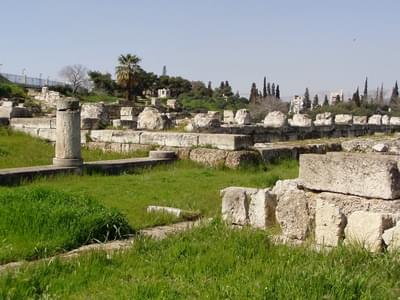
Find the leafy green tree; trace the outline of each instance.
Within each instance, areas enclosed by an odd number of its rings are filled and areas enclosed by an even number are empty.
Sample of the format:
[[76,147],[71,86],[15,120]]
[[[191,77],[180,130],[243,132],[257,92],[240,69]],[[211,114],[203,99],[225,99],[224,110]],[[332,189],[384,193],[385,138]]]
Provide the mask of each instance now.
[[93,83],[94,87],[94,90],[105,92],[109,94],[113,95],[117,89],[117,87],[116,83],[112,78],[110,73],[102,73],[98,71],[89,71],[88,74],[90,79]]
[[130,54],[120,55],[118,59],[118,64],[116,67],[116,72],[117,82],[125,86],[127,94],[127,100],[132,102],[132,90],[134,78],[137,73],[139,69],[139,64],[141,60],[138,56]]

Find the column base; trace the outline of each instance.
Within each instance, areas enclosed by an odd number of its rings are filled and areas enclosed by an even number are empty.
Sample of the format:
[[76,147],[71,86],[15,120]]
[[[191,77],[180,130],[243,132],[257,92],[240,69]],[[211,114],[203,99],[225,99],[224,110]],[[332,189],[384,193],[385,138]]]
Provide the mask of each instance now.
[[57,158],[53,158],[53,165],[61,167],[79,167],[83,165],[83,160],[81,159],[67,159]]

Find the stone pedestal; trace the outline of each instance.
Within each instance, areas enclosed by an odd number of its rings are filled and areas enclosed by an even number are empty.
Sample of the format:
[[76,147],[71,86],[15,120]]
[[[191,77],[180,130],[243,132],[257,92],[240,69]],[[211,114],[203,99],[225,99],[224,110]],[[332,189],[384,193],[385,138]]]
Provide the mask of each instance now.
[[70,167],[80,167],[83,163],[81,156],[80,140],[80,116],[79,101],[75,99],[69,98],[70,99],[60,100],[57,103],[56,128],[56,142],[55,157],[53,160],[53,164],[57,166]]

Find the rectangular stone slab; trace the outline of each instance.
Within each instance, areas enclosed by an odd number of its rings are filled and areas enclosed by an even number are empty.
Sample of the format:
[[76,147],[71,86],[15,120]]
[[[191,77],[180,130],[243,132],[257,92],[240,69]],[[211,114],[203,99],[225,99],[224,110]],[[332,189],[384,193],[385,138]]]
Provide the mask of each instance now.
[[311,190],[332,192],[360,196],[371,198],[392,199],[400,198],[400,175],[397,161],[395,156],[388,156],[376,154],[368,154],[331,152],[325,155],[313,154],[305,154],[300,156],[300,162],[299,177],[304,187]]

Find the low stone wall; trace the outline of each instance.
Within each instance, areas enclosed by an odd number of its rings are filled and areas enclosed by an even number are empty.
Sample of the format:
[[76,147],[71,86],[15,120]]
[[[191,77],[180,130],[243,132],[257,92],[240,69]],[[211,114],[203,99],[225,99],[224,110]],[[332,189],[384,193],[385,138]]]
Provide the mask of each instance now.
[[276,127],[270,127],[260,124],[254,125],[224,125],[220,127],[207,130],[207,132],[226,134],[238,134],[249,135],[253,139],[254,143],[266,143],[282,141],[289,141],[309,139],[325,138],[354,137],[369,135],[373,134],[377,132],[384,133],[391,133],[400,131],[400,125],[386,125],[364,124],[337,124],[329,126],[317,126],[301,127],[287,126],[275,128]]

